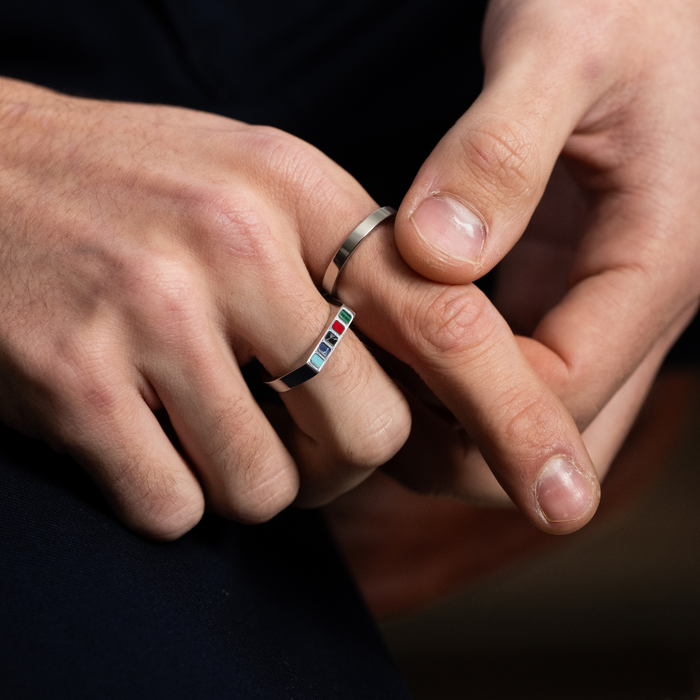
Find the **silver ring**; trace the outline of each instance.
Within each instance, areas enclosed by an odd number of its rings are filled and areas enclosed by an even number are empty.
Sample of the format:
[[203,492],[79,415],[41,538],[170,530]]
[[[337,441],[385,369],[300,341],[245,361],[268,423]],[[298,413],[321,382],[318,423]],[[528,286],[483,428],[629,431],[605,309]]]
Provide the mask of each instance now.
[[331,304],[331,311],[327,328],[319,337],[309,352],[305,353],[306,359],[301,365],[282,376],[273,379],[265,370],[263,374],[263,382],[278,392],[282,393],[298,386],[319,374],[344,337],[355,316],[354,312],[344,305]]
[[387,219],[396,215],[397,211],[390,207],[382,207],[371,214],[360,223],[349,235],[337,251],[325,272],[322,283],[322,288],[325,293],[335,296],[338,278],[343,267],[352,254],[365,237]]

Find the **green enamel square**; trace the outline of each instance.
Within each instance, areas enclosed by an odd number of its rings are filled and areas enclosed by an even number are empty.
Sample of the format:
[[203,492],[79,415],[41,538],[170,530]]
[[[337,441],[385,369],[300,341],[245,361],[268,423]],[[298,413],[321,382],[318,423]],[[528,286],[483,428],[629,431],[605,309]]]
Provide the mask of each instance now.
[[339,317],[345,324],[349,324],[352,320],[352,316],[345,309],[341,309],[339,313]]

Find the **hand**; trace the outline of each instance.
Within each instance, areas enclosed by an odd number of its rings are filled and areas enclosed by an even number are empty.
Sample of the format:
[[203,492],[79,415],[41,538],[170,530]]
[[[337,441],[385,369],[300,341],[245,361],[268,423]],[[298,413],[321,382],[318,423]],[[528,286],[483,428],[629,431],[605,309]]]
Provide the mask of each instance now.
[[[315,290],[342,236],[376,206],[354,180],[306,144],[284,134],[186,110],[74,100],[13,83],[3,112],[5,176],[3,276],[3,421],[74,455],[93,476],[125,523],[153,537],[177,537],[201,516],[204,494],[219,513],[245,521],[266,519],[293,500],[304,505],[320,504],[353,486],[398,450],[407,435],[409,418],[401,395],[358,343],[350,340],[319,380],[284,396],[293,421],[291,429],[276,417],[287,451],[248,394],[237,366],[255,356],[274,374],[287,371],[325,322],[326,306]],[[357,327],[416,369],[469,431],[515,502],[544,530],[563,533],[583,525],[593,514],[599,497],[595,472],[571,417],[526,363],[508,328],[487,299],[471,286],[467,293],[419,278],[407,268],[386,236],[377,235],[364,244],[340,282],[341,295],[358,311]],[[183,450],[178,454],[151,413],[163,403]],[[561,472],[573,490],[557,489]]]
[[[328,307],[309,276],[304,261],[307,248],[320,247],[331,231],[348,231],[376,205],[350,176],[315,149],[286,134],[188,110],[74,99],[6,80],[0,90],[0,231],[0,420],[75,456],[98,484],[121,519],[137,531],[162,540],[177,537],[200,520],[205,500],[219,513],[249,523],[267,519],[297,498],[301,473],[303,502],[322,503],[357,484],[403,445],[411,423],[403,396],[352,333],[319,378],[283,396],[293,423],[284,446],[244,384],[239,367],[256,356],[272,375],[289,371],[327,323]],[[163,406],[183,449],[176,450],[153,413]]]
[[[514,509],[476,508],[459,501],[420,495],[403,488],[378,471],[357,488],[328,505],[324,510],[334,535],[370,609],[378,617],[396,616],[463,588],[506,566],[511,567],[534,551],[555,546],[569,546],[569,541],[551,537],[532,528]],[[628,438],[617,455],[604,485],[605,495],[592,527],[600,527],[600,520],[635,502],[667,467],[680,439],[686,438],[694,428],[693,420],[700,393],[700,374],[687,368],[661,371]],[[602,432],[615,423],[614,412],[611,420],[602,424],[597,431]]]
[[[492,1],[484,25],[485,88],[476,102],[444,137],[423,166],[400,208],[396,223],[396,241],[402,256],[417,273],[442,283],[465,285],[492,269],[512,247],[499,273],[495,302],[519,337],[517,343],[538,375],[556,392],[583,431],[620,391],[628,392],[627,417],[620,425],[620,441],[663,356],[695,312],[700,291],[700,111],[700,10],[695,2],[555,0]],[[485,470],[466,470],[437,478],[438,488],[494,495],[494,484],[484,483]],[[537,211],[548,181],[551,186]]]

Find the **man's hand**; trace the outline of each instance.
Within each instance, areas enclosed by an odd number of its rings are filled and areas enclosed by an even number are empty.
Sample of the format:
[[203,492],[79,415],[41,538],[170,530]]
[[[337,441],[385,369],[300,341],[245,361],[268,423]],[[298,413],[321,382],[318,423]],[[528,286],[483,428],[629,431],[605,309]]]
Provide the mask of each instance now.
[[[0,420],[73,455],[87,469],[125,524],[153,538],[179,537],[200,519],[206,501],[220,514],[246,522],[266,520],[298,497],[308,502],[324,502],[353,487],[398,450],[410,430],[410,415],[402,394],[351,332],[318,378],[283,396],[292,421],[284,445],[245,386],[239,367],[255,356],[273,376],[290,371],[328,323],[329,308],[311,279],[304,262],[305,248],[319,248],[332,231],[347,232],[376,205],[348,174],[310,146],[282,132],[182,109],[78,100],[11,81],[3,81],[0,118]],[[182,449],[175,448],[153,412],[164,406]]]
[[[188,110],[78,100],[7,81],[0,116],[2,132],[0,282],[1,420],[74,455],[92,475],[124,523],[149,536],[172,539],[190,528],[201,515],[205,501],[225,516],[252,523],[270,517],[288,504],[318,505],[353,487],[398,451],[408,435],[410,420],[405,399],[360,342],[351,336],[318,378],[284,395],[291,422],[269,411],[282,440],[247,391],[238,366],[255,356],[273,375],[288,372],[326,323],[327,307],[317,290],[331,257],[348,232],[377,206],[355,180],[313,148],[286,134]],[[542,529],[560,533],[575,530],[592,517],[600,497],[596,473],[570,414],[529,366],[504,319],[474,286],[452,287],[416,276],[401,259],[385,227],[360,248],[339,281],[339,294],[358,314],[354,325],[418,373],[458,419],[460,438],[468,433],[514,502]],[[410,467],[426,475],[463,472],[462,451],[442,442],[440,432],[424,434],[428,423],[420,427],[428,452],[409,455]],[[163,406],[182,449],[176,450],[152,412]],[[433,456],[445,456],[436,470]]]
[[[494,267],[512,249],[499,271],[495,302],[514,331],[521,334],[517,342],[534,370],[561,399],[583,431],[619,393],[627,396],[626,418],[619,423],[621,437],[665,353],[695,312],[700,291],[700,72],[700,7],[688,0],[522,0],[492,0],[484,27],[485,86],[481,96],[441,141],[422,168],[400,209],[396,224],[397,246],[410,267],[428,279],[457,286],[451,294],[477,295],[468,284]],[[495,490],[467,467],[460,473],[436,477],[436,489],[494,494]],[[549,181],[549,191],[536,211]]]

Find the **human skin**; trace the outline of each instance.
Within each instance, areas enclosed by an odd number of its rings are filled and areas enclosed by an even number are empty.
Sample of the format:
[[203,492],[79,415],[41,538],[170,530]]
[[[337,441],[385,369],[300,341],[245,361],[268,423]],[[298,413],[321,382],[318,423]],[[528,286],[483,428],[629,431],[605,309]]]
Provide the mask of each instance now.
[[[379,470],[357,488],[325,507],[324,511],[335,537],[369,607],[377,617],[391,617],[453,592],[545,548],[576,546],[577,539],[552,537],[534,528],[513,508],[484,508],[453,499],[420,495],[401,486]],[[666,470],[678,447],[694,430],[693,420],[700,393],[700,375],[693,367],[666,368],[660,373],[631,431],[614,460],[603,484],[603,498],[591,526],[601,532],[606,517],[623,510],[651,488],[661,472]],[[601,439],[588,429],[584,438],[595,463],[604,463],[605,455],[600,453]],[[612,406],[606,410],[605,427],[617,420]]]
[[[395,240],[403,259],[419,274],[439,282],[467,286],[501,262],[494,302],[518,336],[517,343],[530,364],[561,399],[582,431],[595,424],[624,435],[664,355],[696,311],[700,292],[700,39],[700,5],[689,0],[492,0],[487,11],[483,35],[485,82],[482,94],[438,144],[421,169],[402,204],[396,221]],[[500,490],[475,452],[464,450],[463,469],[438,475],[432,488],[458,494],[480,490],[488,501]],[[622,412],[607,408],[623,392],[631,398]]]
[[[328,307],[318,290],[326,266],[347,233],[377,206],[357,182],[313,147],[278,131],[187,110],[76,99],[7,79],[0,86],[0,265],[0,419],[12,426],[74,456],[98,484],[118,516],[132,529],[156,539],[173,539],[193,527],[206,505],[227,517],[251,523],[267,519],[291,503],[319,505],[352,488],[401,449],[412,425],[406,399],[362,344],[351,334],[319,377],[282,396],[292,422],[269,411],[284,443],[244,385],[238,366],[255,357],[274,375],[287,372],[326,324]],[[475,287],[438,284],[413,273],[397,254],[388,225],[364,243],[340,280],[357,315],[355,326],[422,377],[478,446],[510,497],[538,527],[557,534],[575,530],[593,516],[599,497],[597,474],[569,412],[527,362],[500,313]],[[173,444],[153,411],[165,408],[181,449]],[[412,434],[430,441],[430,426],[415,425]],[[417,466],[404,451],[404,468]],[[452,468],[462,470],[460,454]],[[373,249],[381,255],[366,262]]]
[[[249,523],[267,519],[296,499],[299,487],[298,462],[315,475],[309,479],[328,498],[351,487],[399,449],[411,424],[401,393],[353,335],[344,340],[348,352],[336,352],[322,380],[286,396],[287,408],[305,432],[295,441],[293,458],[248,392],[238,367],[256,356],[272,374],[283,374],[327,324],[328,306],[314,287],[303,263],[299,229],[316,238],[338,225],[336,200],[342,202],[340,226],[347,227],[373,205],[370,199],[346,173],[304,143],[271,129],[257,128],[215,116],[171,108],[113,104],[73,99],[10,80],[3,85],[2,148],[1,329],[0,415],[4,422],[73,455],[91,474],[125,524],[148,536],[164,539],[180,536],[200,519],[205,501],[220,514]],[[164,406],[182,449],[175,449],[153,412]]]

